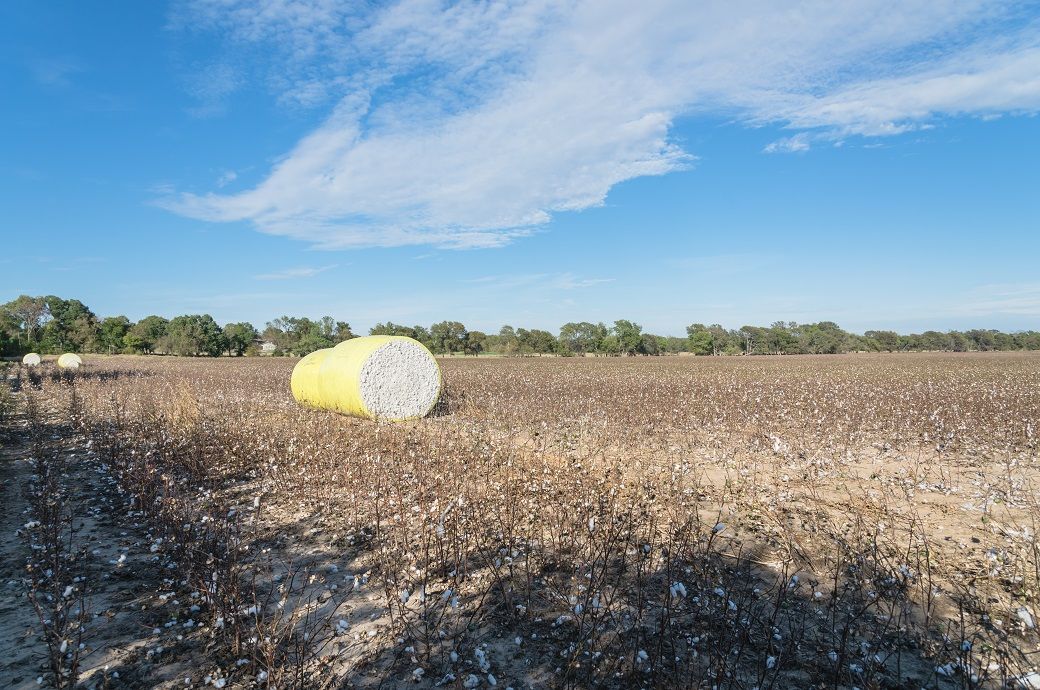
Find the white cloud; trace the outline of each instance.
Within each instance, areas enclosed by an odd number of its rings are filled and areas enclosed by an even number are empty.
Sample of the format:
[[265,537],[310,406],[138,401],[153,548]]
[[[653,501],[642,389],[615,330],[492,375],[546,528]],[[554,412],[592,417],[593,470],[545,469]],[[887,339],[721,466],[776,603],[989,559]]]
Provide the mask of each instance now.
[[291,268],[273,272],[255,275],[254,278],[258,280],[284,280],[305,278],[309,278],[337,267],[337,265],[330,265],[321,267],[305,267]]
[[219,62],[202,67],[188,77],[185,84],[186,91],[196,100],[196,104],[186,110],[194,117],[205,118],[224,114],[227,109],[227,99],[242,86],[243,80],[238,71],[231,65],[223,62]]
[[936,114],[973,115],[988,119],[1003,113],[1033,113],[1040,107],[1040,45],[1024,45],[977,48],[947,59],[941,64],[904,76],[878,79],[849,85],[825,96],[809,99],[772,116],[788,121],[792,127],[824,127],[837,132],[878,136],[896,134],[927,125],[927,120]]
[[216,184],[218,188],[222,188],[236,180],[238,176],[236,172],[232,170],[226,170],[217,178]]
[[187,216],[214,221],[251,221],[261,231],[301,239],[321,248],[429,244],[447,247],[497,246],[534,230],[558,212],[600,206],[613,185],[635,177],[664,174],[691,166],[695,158],[668,137],[675,119],[686,116],[722,116],[752,125],[781,124],[798,131],[766,147],[766,151],[805,151],[811,137],[883,136],[921,127],[938,116],[1037,112],[1040,106],[1040,33],[1012,4],[978,0],[855,0],[841,4],[819,0],[795,4],[750,0],[726,3],[587,1],[565,6],[541,1],[443,4],[433,0],[402,0],[364,15],[359,4],[321,0],[268,2],[259,8],[244,0],[194,0],[181,6],[174,21],[218,30],[236,45],[265,45],[274,61],[268,81],[280,100],[304,104],[335,102],[331,115],[282,159],[260,185],[237,194],[182,194],[165,198],[160,204]]
[[804,132],[792,136],[780,139],[772,142],[763,148],[763,152],[768,153],[791,153],[808,151],[810,148],[809,135]]

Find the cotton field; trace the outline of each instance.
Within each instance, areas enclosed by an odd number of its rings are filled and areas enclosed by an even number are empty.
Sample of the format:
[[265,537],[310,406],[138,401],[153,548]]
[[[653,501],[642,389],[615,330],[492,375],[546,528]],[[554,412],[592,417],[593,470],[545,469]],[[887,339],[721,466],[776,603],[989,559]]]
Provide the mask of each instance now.
[[297,405],[288,388],[294,360],[266,358],[89,357],[78,371],[23,367],[20,392],[5,394],[4,445],[3,687],[520,688],[1040,687],[1040,552],[1036,538],[1040,513],[1040,354],[983,353],[780,357],[734,357],[442,359],[444,392],[431,417],[396,423],[353,418]]

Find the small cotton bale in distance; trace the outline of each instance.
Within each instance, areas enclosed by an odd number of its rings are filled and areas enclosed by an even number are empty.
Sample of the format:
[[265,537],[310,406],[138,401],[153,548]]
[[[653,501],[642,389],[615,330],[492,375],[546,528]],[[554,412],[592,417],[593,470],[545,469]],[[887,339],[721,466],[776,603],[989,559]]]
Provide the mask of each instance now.
[[436,360],[426,347],[414,339],[401,336],[368,336],[345,341],[332,348],[317,351],[302,359],[293,370],[291,386],[295,399],[302,404],[354,416],[398,421],[423,417],[431,411],[439,398],[442,385],[441,372]]
[[28,353],[22,357],[22,364],[31,367],[39,366],[41,364],[42,360],[41,356],[37,353]]
[[58,358],[57,363],[60,369],[78,369],[82,364],[82,359],[77,354],[71,353],[64,353]]

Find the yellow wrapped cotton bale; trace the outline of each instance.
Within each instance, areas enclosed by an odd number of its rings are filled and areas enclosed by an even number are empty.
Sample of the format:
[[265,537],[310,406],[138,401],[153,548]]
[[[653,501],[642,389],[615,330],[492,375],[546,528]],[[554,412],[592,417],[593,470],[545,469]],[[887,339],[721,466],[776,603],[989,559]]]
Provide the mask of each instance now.
[[302,404],[360,417],[386,419],[397,421],[422,417],[430,412],[439,398],[442,382],[439,366],[430,351],[416,340],[401,336],[368,336],[344,341],[335,347],[311,353],[298,362],[292,373],[291,388],[295,399]]
[[37,353],[29,353],[24,355],[22,359],[22,364],[30,367],[34,367],[40,365],[42,361],[41,356]]
[[318,350],[307,355],[299,361],[292,371],[290,386],[293,396],[299,402],[314,407],[322,407],[318,384],[318,373],[321,365],[328,354],[332,352],[332,348]]
[[82,364],[82,359],[77,354],[71,353],[65,353],[60,356],[57,361],[58,366],[63,369],[78,369]]

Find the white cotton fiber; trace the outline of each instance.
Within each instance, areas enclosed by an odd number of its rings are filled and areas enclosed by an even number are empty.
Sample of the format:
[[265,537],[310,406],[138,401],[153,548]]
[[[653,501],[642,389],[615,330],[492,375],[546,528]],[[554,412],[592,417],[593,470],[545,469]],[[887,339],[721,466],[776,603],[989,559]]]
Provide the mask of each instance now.
[[389,341],[377,349],[366,359],[359,372],[359,390],[365,406],[375,417],[393,419],[406,419],[424,416],[432,409],[439,396],[441,385],[441,377],[438,365],[426,348],[416,342],[403,339]]

